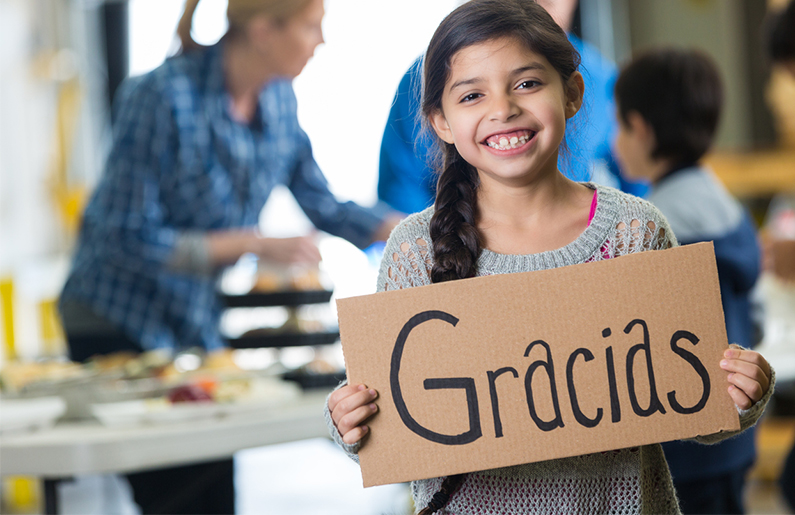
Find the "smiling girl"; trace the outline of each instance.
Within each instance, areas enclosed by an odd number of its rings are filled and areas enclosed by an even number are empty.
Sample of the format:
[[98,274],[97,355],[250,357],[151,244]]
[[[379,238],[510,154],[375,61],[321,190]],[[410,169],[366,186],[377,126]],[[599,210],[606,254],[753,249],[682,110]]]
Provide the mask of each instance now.
[[[567,122],[581,108],[584,90],[577,54],[562,31],[544,9],[531,0],[472,0],[451,13],[438,28],[425,55],[422,111],[437,137],[442,157],[435,206],[408,218],[393,231],[386,247],[378,281],[379,292],[484,275],[534,271],[612,258],[632,253],[668,248],[678,244],[665,219],[650,203],[607,187],[570,181],[557,169],[558,155]],[[678,513],[677,500],[661,448],[658,444],[466,474],[413,481],[412,492],[420,513],[490,514],[515,513]],[[731,348],[720,366],[729,371],[729,392],[740,410],[743,430],[757,421],[771,392],[771,371],[765,360],[755,352]],[[377,412],[377,392],[362,385],[343,385],[329,396],[327,418],[333,437],[354,459],[368,432],[367,419]],[[699,439],[707,443],[731,436],[724,433]],[[613,288],[630,288],[632,284],[615,284]]]

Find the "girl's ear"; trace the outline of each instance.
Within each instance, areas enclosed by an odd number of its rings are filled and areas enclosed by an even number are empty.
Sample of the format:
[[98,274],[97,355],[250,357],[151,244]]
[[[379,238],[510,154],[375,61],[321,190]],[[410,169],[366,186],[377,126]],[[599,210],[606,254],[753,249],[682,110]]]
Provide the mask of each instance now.
[[441,110],[435,110],[429,118],[430,123],[438,137],[450,145],[454,143],[452,132]]
[[581,72],[575,71],[570,77],[566,86],[566,96],[565,115],[567,119],[571,118],[578,112],[582,105],[584,93],[584,82]]

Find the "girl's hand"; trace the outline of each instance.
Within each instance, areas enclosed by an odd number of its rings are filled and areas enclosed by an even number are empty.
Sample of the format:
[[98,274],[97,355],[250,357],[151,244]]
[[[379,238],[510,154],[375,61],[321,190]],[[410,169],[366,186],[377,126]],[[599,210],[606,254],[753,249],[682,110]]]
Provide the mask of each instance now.
[[331,413],[332,419],[343,440],[347,444],[353,444],[361,440],[369,430],[368,426],[362,425],[364,421],[377,412],[377,405],[373,402],[377,396],[377,392],[372,389],[368,389],[364,384],[358,385],[347,385],[333,392],[329,398],[328,406]]
[[762,355],[754,351],[737,348],[729,348],[724,353],[724,358],[720,364],[723,369],[729,372],[728,379],[731,384],[728,389],[730,396],[738,407],[744,410],[748,409],[761,399],[769,388],[771,375],[770,366]]

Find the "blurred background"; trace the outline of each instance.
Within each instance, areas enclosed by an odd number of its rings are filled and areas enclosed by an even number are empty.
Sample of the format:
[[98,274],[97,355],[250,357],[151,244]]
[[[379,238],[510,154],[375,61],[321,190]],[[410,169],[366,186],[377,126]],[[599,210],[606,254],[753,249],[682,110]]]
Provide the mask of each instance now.
[[[250,401],[256,409],[290,413],[288,406],[306,406],[309,415],[295,414],[286,433],[242,439],[244,449],[218,449],[218,455],[235,453],[235,482],[238,513],[409,513],[412,507],[406,484],[362,490],[359,470],[323,434],[322,399],[344,373],[333,300],[373,292],[381,254],[378,244],[362,250],[344,240],[323,233],[315,235],[323,260],[315,274],[267,266],[246,254],[220,276],[219,291],[228,304],[220,323],[235,349],[218,365],[195,349],[175,355],[79,365],[70,362],[56,304],[71,264],[83,210],[101,176],[111,143],[111,101],[124,79],[148,73],[179,49],[175,34],[185,0],[0,0],[0,375],[3,398],[0,410],[0,510],[4,513],[138,513],[128,487],[119,474],[168,463],[168,458],[147,462],[115,458],[113,453],[152,453],[178,439],[200,448],[204,439],[225,434],[267,433],[275,422],[259,418],[245,402],[226,413],[185,413],[151,417],[152,405],[126,405],[124,413],[103,413],[91,407],[160,398],[200,376],[229,389],[231,397],[262,394]],[[619,65],[644,48],[669,45],[702,49],[718,63],[727,93],[716,146],[705,160],[728,190],[750,210],[761,232],[771,223],[771,205],[781,217],[795,219],[795,166],[795,77],[771,63],[764,50],[763,27],[768,12],[783,7],[783,0],[579,0],[571,31]],[[423,51],[440,20],[461,2],[457,0],[325,0],[324,42],[294,82],[299,122],[310,138],[315,158],[337,199],[376,205],[380,142],[397,87],[406,70]],[[784,398],[771,411],[758,434],[758,457],[747,486],[748,513],[791,513],[775,483],[795,436],[795,414]],[[777,338],[795,354],[795,296],[792,284],[779,280],[756,292],[758,340]],[[306,235],[313,227],[286,187],[276,187],[260,215],[260,229],[265,236],[284,237]],[[200,44],[213,45],[227,30],[225,0],[201,0],[193,20],[193,38]],[[103,449],[91,447],[78,436],[86,427],[111,443]],[[219,425],[218,433],[194,434],[192,419]],[[66,400],[19,409],[15,402],[59,398]],[[37,452],[51,456],[47,464],[22,463]],[[80,453],[106,453],[106,461]]]

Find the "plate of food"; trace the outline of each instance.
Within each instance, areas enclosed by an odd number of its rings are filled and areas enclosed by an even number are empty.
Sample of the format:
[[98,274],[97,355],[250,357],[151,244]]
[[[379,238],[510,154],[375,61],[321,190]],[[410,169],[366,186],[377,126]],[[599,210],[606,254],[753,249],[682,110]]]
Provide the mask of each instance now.
[[66,403],[61,397],[55,396],[17,399],[0,398],[0,433],[29,430],[39,430],[51,427],[66,412]]

